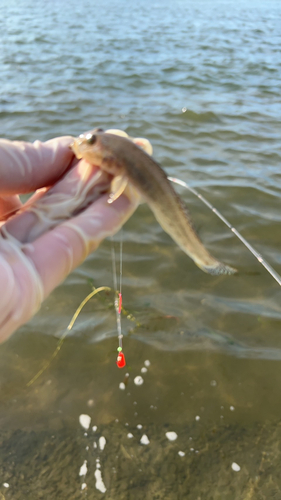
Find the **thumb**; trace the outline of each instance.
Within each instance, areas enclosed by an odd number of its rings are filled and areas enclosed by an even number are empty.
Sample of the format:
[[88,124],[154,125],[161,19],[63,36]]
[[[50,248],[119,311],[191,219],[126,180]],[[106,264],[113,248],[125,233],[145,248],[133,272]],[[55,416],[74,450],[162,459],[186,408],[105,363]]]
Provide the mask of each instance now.
[[49,186],[55,183],[65,172],[68,169],[75,157],[69,147],[73,139],[70,135],[53,139],[46,142],[35,141],[34,143],[23,142],[0,139],[0,177],[1,181],[0,190],[1,195],[7,195],[30,192],[42,187]]

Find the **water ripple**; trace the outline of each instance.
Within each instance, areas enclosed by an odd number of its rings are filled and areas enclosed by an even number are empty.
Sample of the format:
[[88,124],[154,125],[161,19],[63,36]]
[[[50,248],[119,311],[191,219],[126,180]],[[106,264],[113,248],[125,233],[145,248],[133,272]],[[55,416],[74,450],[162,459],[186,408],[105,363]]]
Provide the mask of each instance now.
[[[162,3],[141,0],[130,4],[112,0],[97,5],[89,1],[48,2],[25,0],[21,2],[3,0],[0,4],[0,67],[2,78],[0,93],[0,115],[1,135],[10,139],[43,140],[62,134],[78,134],[95,126],[124,128],[132,136],[147,136],[153,144],[155,156],[167,171],[196,187],[277,267],[281,264],[280,236],[281,154],[281,62],[280,3],[273,1],[250,4],[243,2],[228,3],[221,0],[191,3],[184,0]],[[148,341],[160,347],[175,344],[182,348],[221,348],[222,344],[236,356],[279,357],[280,342],[275,332],[280,328],[280,312],[275,300],[276,285],[250,254],[217,218],[193,196],[180,190],[193,216],[200,235],[210,250],[239,269],[238,278],[213,278],[203,275],[162,230],[147,207],[142,206],[124,228],[124,277],[129,307],[149,317],[155,311],[162,316],[172,311],[179,319],[180,327],[168,326],[157,333],[155,320],[147,323],[147,329],[135,334],[143,341]],[[111,284],[110,248],[106,242],[73,276],[73,280],[91,277],[101,284]],[[100,318],[98,339],[115,329]],[[71,305],[71,288],[67,283],[60,289],[61,296],[68,294]],[[58,325],[60,312],[56,310]],[[182,338],[177,331],[185,331]],[[85,321],[84,330],[90,327]]]

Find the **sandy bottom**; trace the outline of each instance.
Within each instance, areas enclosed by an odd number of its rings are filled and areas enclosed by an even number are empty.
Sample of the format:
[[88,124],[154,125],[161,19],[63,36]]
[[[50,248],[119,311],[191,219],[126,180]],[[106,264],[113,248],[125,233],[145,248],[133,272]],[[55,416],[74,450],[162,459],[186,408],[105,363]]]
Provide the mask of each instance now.
[[[281,423],[265,426],[257,425],[250,428],[229,425],[202,429],[195,423],[193,427],[171,425],[167,422],[163,427],[152,425],[140,429],[117,422],[113,422],[107,425],[100,426],[95,432],[90,428],[86,436],[82,427],[78,425],[76,434],[71,427],[54,433],[50,431],[30,432],[20,430],[11,432],[2,432],[0,436],[1,442],[0,466],[2,483],[0,496],[1,500],[28,500],[79,499],[83,497],[90,499],[102,498],[131,500],[144,498],[173,500],[187,498],[191,500],[276,499],[281,497],[281,479],[279,469],[281,456],[280,451]],[[164,433],[172,429],[178,436],[175,441],[169,441]],[[150,444],[144,445],[139,442],[145,434]],[[105,449],[100,449],[105,441],[101,437],[106,439]],[[97,477],[96,470],[100,471]]]

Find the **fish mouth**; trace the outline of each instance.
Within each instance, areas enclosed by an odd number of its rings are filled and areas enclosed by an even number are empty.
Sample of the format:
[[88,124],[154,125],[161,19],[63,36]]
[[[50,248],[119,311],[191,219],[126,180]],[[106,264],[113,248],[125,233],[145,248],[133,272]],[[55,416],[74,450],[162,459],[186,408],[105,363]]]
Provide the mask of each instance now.
[[87,149],[89,149],[91,147],[88,143],[88,148],[87,147],[87,142],[92,135],[93,134],[87,133],[86,134],[82,134],[71,143],[69,147],[73,152],[78,160],[82,159]]

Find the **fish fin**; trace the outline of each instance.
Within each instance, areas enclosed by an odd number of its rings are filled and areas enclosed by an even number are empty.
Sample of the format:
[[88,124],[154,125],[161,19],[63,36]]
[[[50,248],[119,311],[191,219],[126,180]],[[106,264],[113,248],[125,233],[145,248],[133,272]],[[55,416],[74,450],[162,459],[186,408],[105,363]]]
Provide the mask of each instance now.
[[119,175],[115,177],[111,183],[111,192],[108,199],[108,203],[112,203],[120,197],[125,189],[127,185],[128,181],[128,179],[122,175]]
[[147,139],[143,138],[135,138],[131,140],[138,146],[144,150],[148,155],[152,156],[153,152],[153,149],[151,143]]
[[105,133],[107,133],[115,135],[122,137],[129,138],[128,134],[125,132],[119,129],[109,129],[105,131],[107,132]]
[[214,264],[208,265],[204,265],[195,261],[196,265],[202,270],[207,273],[211,275],[219,275],[224,274],[229,275],[237,273],[237,270],[234,268],[218,261],[215,261]]

